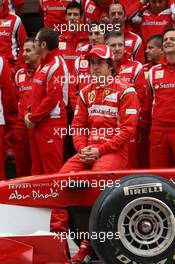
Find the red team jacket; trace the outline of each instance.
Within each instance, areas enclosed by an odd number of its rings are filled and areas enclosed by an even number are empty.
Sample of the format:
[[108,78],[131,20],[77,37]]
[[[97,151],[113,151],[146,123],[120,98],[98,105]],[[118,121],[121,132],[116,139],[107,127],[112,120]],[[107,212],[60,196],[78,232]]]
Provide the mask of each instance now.
[[10,126],[15,124],[16,119],[15,119],[13,114],[17,112],[17,102],[16,98],[15,87],[13,84],[12,78],[10,77],[11,75],[11,73],[8,65],[5,59],[6,58],[0,57],[0,125],[6,125],[4,124],[10,125]]
[[7,9],[5,9],[0,15],[0,44],[1,42],[0,49],[0,54],[6,57],[6,58],[10,64],[20,64],[22,59],[21,58],[21,53],[26,37],[27,37],[25,29],[23,25],[20,17],[15,15],[15,14],[10,13],[9,14]]
[[142,84],[142,64],[137,61],[133,61],[129,59],[128,58],[126,54],[120,61],[116,67],[115,68],[116,70],[119,74],[119,76],[126,80],[128,83],[132,83],[134,86],[138,95],[139,100],[141,105],[143,104],[145,94],[145,90]]
[[[59,25],[64,24],[66,24],[65,17],[65,11],[68,4],[72,2],[72,0],[56,0],[58,1],[52,0],[40,0],[39,3],[39,9],[42,14],[44,18],[44,26],[50,28],[55,28],[59,29]],[[59,32],[61,31],[59,30],[58,30]]]
[[8,8],[9,12],[15,12],[14,7],[16,7],[20,5],[24,5],[24,2],[26,1],[22,0],[5,0],[3,1],[7,1],[8,5]]
[[163,63],[165,64],[160,64],[155,66],[150,69],[149,73],[148,78],[150,85],[151,88],[153,92],[153,98],[152,119],[152,127],[156,129],[167,131],[170,129],[170,130],[175,129],[175,123],[174,119],[175,115],[175,89],[175,77],[174,79],[175,73],[175,64],[171,65],[168,63]]
[[32,92],[33,78],[35,71],[33,70],[34,71],[29,70],[26,66],[26,68],[22,68],[16,73],[15,78],[16,88],[17,86],[19,96],[18,105],[18,115],[17,120],[18,124],[20,123],[24,124],[24,116],[27,110],[28,104],[29,106],[30,99]]
[[33,89],[31,99],[31,114],[29,117],[30,120],[37,125],[48,126],[56,125],[61,127],[66,125],[66,115],[65,106],[68,102],[68,82],[60,78],[66,76],[68,79],[68,73],[66,65],[63,59],[58,56],[58,49],[54,50],[49,52],[46,58],[43,60],[35,73],[33,80]]
[[[143,45],[142,40],[138,35],[128,30],[124,29],[125,44],[125,48],[129,56],[132,60],[136,60],[142,63],[143,64],[145,60],[144,57],[144,49]],[[80,51],[84,52],[88,52],[90,49],[91,47],[90,43],[88,46],[88,44],[79,48]]]
[[112,4],[113,0],[105,0],[104,3],[103,7],[100,6],[92,0],[82,0],[82,5],[84,12],[84,21],[87,23],[89,23],[95,20],[108,19],[108,13],[110,4]]
[[149,128],[151,124],[151,117],[152,101],[151,90],[149,85],[148,84],[148,73],[150,69],[154,66],[156,66],[151,63],[148,63],[144,65],[143,66],[142,74],[143,72],[142,84],[145,90],[145,95],[141,110],[139,124],[140,127],[145,128]]
[[66,62],[70,73],[71,72],[73,71],[75,61],[82,53],[79,49],[80,47],[85,45],[85,44],[89,43],[88,35],[87,32],[85,32],[79,31],[74,34],[73,32],[69,32],[67,31],[66,33],[60,36],[59,41],[59,47],[60,53]]
[[[138,13],[135,14],[132,18],[132,22],[136,24],[140,24],[141,25],[139,34],[140,33],[142,37],[145,48],[146,46],[146,41],[153,35],[159,34],[163,34],[163,33],[167,28],[172,27],[172,13],[171,8],[168,8],[163,11],[157,15],[158,14],[153,14],[151,10],[150,5],[146,5],[141,8]],[[138,15],[139,13],[140,15],[140,16]]]
[[125,48],[127,52],[132,60],[136,60],[142,63],[142,65],[145,61],[144,56],[144,49],[143,45],[142,40],[138,35],[130,31],[124,31],[125,43]]
[[[105,86],[100,86],[97,84],[90,84],[80,91],[80,94],[78,99],[76,108],[72,127],[79,132],[83,128],[89,128],[89,133],[75,133],[73,138],[75,147],[78,152],[83,148],[88,145],[96,144],[100,144],[99,149],[101,155],[117,151],[123,145],[128,143],[130,138],[135,134],[136,127],[138,119],[138,115],[139,103],[136,94],[135,89],[123,80],[117,78],[114,82]],[[103,136],[100,133],[100,128],[104,128],[106,132]],[[107,133],[107,129],[111,128],[110,129],[110,133]],[[92,133],[95,128],[95,134]]]

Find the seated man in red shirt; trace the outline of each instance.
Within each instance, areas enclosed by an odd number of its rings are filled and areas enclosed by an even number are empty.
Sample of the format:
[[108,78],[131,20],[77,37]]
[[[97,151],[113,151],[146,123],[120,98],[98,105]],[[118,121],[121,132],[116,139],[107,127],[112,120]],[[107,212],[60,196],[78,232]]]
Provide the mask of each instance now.
[[[107,46],[102,44],[100,45],[96,45],[87,55],[87,60],[89,58],[91,75],[94,81],[92,82],[80,91],[75,112],[72,128],[74,130],[73,137],[74,146],[78,153],[65,163],[59,173],[66,173],[71,171],[78,172],[84,170],[100,171],[124,169],[127,165],[128,159],[128,148],[129,140],[135,133],[137,125],[139,112],[139,103],[135,89],[129,84],[119,77],[115,76],[113,72],[114,68],[113,61],[114,58],[112,50]],[[72,263],[77,264],[83,263],[92,253],[92,250],[87,241],[83,241],[80,247],[80,251],[72,258]]]

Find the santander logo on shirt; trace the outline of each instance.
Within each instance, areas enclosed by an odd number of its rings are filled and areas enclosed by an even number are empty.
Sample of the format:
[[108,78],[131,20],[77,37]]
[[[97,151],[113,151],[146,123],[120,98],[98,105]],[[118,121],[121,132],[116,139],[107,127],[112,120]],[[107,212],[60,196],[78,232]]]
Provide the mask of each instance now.
[[5,31],[0,32],[0,36],[8,36],[6,37],[10,36],[10,33],[9,33],[4,30]]

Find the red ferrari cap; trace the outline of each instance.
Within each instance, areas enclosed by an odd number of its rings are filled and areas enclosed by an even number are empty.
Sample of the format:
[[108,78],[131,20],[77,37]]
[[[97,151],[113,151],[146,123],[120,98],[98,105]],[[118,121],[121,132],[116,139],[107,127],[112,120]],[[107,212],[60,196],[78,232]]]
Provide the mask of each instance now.
[[114,60],[114,57],[112,49],[109,46],[101,44],[99,45],[97,45],[93,48],[92,48],[88,54],[85,55],[86,59],[88,59],[92,56],[90,55],[96,55],[100,57],[101,58],[105,59],[109,59]]

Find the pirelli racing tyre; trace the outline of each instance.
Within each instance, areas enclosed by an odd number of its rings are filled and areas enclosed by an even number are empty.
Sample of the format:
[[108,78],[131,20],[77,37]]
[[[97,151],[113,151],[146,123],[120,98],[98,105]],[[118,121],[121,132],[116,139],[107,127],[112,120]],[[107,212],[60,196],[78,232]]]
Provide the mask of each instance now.
[[102,262],[106,264],[175,264],[175,185],[170,181],[158,176],[152,175],[141,175],[137,175],[125,177],[121,180],[119,185],[108,188],[101,194],[92,210],[90,218],[90,225],[91,243],[96,253]]

